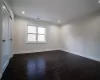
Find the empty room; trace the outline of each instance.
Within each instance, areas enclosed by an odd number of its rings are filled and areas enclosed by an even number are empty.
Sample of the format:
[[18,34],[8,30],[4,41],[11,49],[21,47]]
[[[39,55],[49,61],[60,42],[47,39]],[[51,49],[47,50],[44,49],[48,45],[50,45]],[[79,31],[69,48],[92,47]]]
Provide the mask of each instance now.
[[100,0],[0,0],[0,80],[100,80]]

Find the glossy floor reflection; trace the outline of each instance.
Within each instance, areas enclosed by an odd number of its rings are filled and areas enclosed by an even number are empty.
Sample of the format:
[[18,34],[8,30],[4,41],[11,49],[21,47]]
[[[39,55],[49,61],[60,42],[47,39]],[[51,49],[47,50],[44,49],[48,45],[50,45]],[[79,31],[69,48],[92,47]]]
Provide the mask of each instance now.
[[45,66],[45,60],[42,58],[38,58],[34,59],[29,59],[27,62],[27,70],[28,80],[44,80],[45,76],[45,68],[46,64]]
[[1,80],[100,80],[100,62],[95,61],[82,57],[72,54],[68,53],[58,50],[56,51],[40,52],[35,54],[31,53],[32,54],[24,54],[14,55],[14,56],[10,61],[8,66],[5,71]]

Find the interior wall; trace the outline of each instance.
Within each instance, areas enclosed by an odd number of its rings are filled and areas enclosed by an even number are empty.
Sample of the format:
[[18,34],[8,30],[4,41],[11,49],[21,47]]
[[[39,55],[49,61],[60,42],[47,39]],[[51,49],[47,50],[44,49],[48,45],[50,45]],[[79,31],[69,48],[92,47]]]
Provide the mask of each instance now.
[[100,61],[100,13],[96,14],[91,16],[92,17],[88,17],[85,19],[86,18],[78,20],[62,26],[61,28],[61,32],[62,46],[62,50],[75,54],[76,54],[90,58],[96,60]]
[[[60,49],[59,40],[59,34],[60,34],[59,30],[60,30],[58,26],[54,24],[51,24],[51,23],[39,20],[35,20],[27,18],[16,16],[15,17],[15,23],[14,21],[15,25],[14,23],[13,34],[13,39],[14,43],[13,41],[14,47],[14,51],[12,52],[17,53],[23,53],[34,52],[45,51],[52,50],[56,50]],[[47,40],[46,43],[26,43],[26,38],[27,32],[26,34],[27,30],[27,25],[33,25],[46,27],[47,32],[46,39]]]

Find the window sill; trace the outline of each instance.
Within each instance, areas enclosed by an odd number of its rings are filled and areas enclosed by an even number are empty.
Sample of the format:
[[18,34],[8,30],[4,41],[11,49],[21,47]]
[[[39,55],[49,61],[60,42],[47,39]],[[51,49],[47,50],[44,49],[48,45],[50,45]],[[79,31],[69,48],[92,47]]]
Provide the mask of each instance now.
[[46,44],[46,42],[26,42],[26,44]]

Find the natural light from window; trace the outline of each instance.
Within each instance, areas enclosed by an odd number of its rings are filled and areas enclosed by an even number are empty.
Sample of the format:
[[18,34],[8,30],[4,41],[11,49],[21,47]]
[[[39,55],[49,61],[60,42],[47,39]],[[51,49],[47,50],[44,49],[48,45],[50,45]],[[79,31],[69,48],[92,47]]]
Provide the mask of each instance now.
[[28,26],[28,30],[27,37],[28,35],[27,39],[28,37],[27,41],[30,42],[35,42],[39,43],[42,42],[46,42],[46,28],[42,27],[30,26]]

